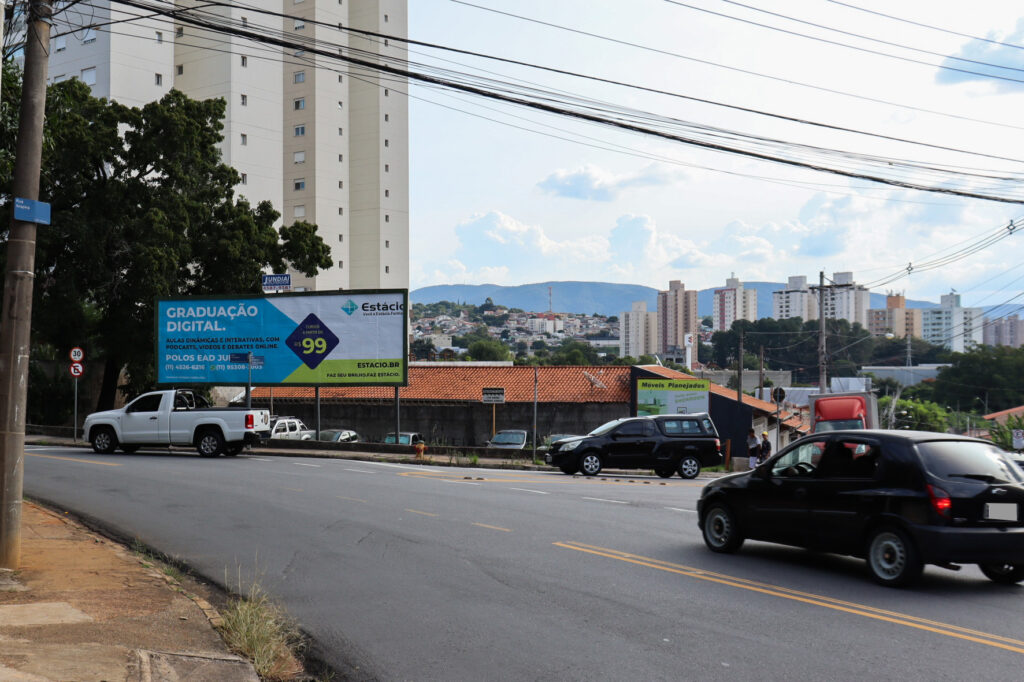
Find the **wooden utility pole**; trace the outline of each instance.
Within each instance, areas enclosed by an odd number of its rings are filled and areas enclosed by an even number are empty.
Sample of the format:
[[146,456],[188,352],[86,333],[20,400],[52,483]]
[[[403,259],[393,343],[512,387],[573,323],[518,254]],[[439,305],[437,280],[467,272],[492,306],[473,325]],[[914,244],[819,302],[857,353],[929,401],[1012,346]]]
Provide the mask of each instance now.
[[824,393],[828,392],[827,383],[826,327],[825,314],[825,278],[824,271],[820,271],[820,277],[818,290],[819,300],[819,335],[818,350],[819,372],[819,392]]
[[[19,568],[21,547],[21,512],[31,317],[34,276],[36,222],[16,219],[16,210],[10,226],[0,328],[0,461],[0,568]],[[38,200],[52,9],[51,0],[30,0],[27,4],[25,56],[20,117],[11,195],[17,199]]]

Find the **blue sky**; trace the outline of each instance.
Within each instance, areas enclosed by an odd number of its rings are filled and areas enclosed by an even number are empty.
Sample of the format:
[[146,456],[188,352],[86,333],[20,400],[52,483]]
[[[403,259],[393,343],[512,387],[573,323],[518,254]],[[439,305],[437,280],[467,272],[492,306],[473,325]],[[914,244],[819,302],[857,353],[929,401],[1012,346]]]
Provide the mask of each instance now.
[[[691,288],[721,287],[732,272],[743,281],[785,281],[788,276],[852,270],[858,282],[870,282],[1024,216],[1024,206],[895,188],[687,147],[680,144],[418,86],[411,87],[411,288],[444,283],[518,284],[550,280],[609,281],[663,287],[676,278]],[[928,66],[793,36],[658,0],[466,0],[472,3],[692,58],[688,59],[635,48],[524,21],[449,0],[410,0],[409,37],[754,109],[907,139],[1024,160],[1024,84],[938,68],[937,63],[988,73],[993,68],[948,59],[954,56],[1013,67],[997,73],[1024,81],[1024,50],[900,22],[825,0],[745,0],[745,6],[721,0],[686,0],[689,5],[933,64]],[[477,69],[676,118],[789,141],[919,161],[1021,173],[1024,163],[973,157],[796,124],[665,96],[447,54],[443,65],[463,71]],[[913,274],[876,290],[903,290],[910,298],[934,300],[951,289],[961,292],[964,305],[995,305],[1024,290],[1021,234],[941,269]],[[1024,46],[1024,9],[1018,1],[988,0],[982,3],[851,0],[852,5],[961,33]],[[955,118],[803,87],[795,82],[950,114]],[[748,9],[757,7],[848,32],[844,35]],[[411,60],[440,65],[437,53],[414,47]],[[773,79],[737,72],[754,70]]]

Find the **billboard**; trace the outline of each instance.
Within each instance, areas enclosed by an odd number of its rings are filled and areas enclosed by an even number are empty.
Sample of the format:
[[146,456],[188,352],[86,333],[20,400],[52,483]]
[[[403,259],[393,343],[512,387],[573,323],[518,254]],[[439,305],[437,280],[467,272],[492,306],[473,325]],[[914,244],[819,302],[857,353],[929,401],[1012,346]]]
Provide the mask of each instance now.
[[698,379],[642,379],[637,379],[637,416],[665,414],[685,414],[709,411],[708,393],[710,380]]
[[315,292],[269,296],[211,297],[158,300],[156,307],[156,357],[159,384],[206,383],[222,385],[245,385],[249,379],[250,366],[241,357],[255,356],[251,368],[253,385],[407,385],[406,351],[408,290],[356,290],[344,292]]

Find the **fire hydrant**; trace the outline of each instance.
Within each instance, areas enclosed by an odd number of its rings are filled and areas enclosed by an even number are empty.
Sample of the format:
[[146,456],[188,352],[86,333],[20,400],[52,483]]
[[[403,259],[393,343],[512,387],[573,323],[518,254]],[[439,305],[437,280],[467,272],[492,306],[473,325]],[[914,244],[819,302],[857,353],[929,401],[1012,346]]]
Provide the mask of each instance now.
[[426,446],[424,442],[420,441],[421,442],[416,443],[414,447],[416,453],[415,458],[419,460],[424,458],[424,454],[426,450]]

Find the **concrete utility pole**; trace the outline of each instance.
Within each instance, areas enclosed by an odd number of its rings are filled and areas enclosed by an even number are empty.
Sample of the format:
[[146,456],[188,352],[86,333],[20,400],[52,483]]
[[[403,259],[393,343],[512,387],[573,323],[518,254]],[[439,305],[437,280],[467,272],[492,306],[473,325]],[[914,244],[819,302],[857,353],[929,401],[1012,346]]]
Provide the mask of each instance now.
[[[34,275],[36,223],[16,219],[12,218],[8,247],[0,330],[0,465],[0,567],[14,569],[19,568],[21,545],[21,514],[31,315]],[[13,197],[38,201],[52,4],[50,0],[30,0],[27,4],[25,62],[19,127],[12,187]]]
[[826,381],[827,381],[826,329],[825,314],[825,276],[824,271],[820,271],[820,275],[818,291],[819,299],[819,336],[818,349],[819,371],[819,390],[822,394],[828,392]]

